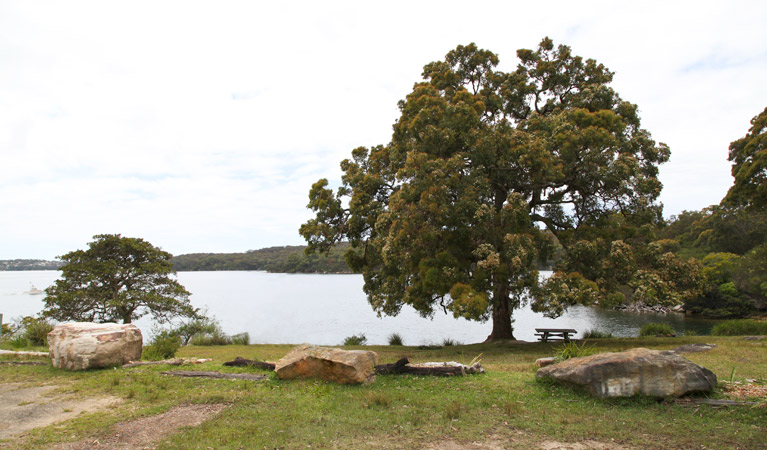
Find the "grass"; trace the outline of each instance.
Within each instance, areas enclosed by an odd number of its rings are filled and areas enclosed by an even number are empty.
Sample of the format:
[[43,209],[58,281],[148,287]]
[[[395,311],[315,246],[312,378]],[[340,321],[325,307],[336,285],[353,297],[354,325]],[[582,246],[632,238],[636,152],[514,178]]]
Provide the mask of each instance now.
[[[71,395],[90,396],[110,395],[124,399],[122,407],[96,414],[82,415],[61,426],[48,426],[11,441],[0,442],[0,448],[34,449],[106,434],[116,422],[159,413],[181,403],[226,403],[232,406],[213,419],[197,427],[188,428],[158,444],[157,450],[185,449],[300,448],[438,448],[448,440],[466,444],[490,437],[501,442],[513,442],[515,449],[534,449],[546,440],[573,443],[589,440],[643,449],[698,449],[702,448],[743,449],[767,449],[767,404],[763,401],[755,407],[716,408],[708,406],[691,407],[647,398],[597,400],[578,390],[535,380],[535,359],[553,355],[562,344],[540,343],[506,343],[446,346],[442,348],[367,346],[378,354],[381,363],[393,362],[405,355],[415,362],[455,360],[467,364],[480,353],[486,374],[455,378],[385,375],[366,386],[343,386],[315,380],[282,381],[271,374],[269,380],[259,381],[170,378],[161,371],[181,369],[167,366],[148,366],[72,373],[47,366],[0,366],[0,382],[22,382],[29,385],[54,384]],[[667,350],[683,344],[702,342],[717,344],[712,351],[684,356],[714,371],[721,380],[743,381],[751,378],[767,384],[767,340],[751,341],[736,337],[701,337],[600,339],[589,343],[598,352],[617,351],[638,347]],[[250,359],[275,361],[291,350],[291,345],[234,345],[226,346],[182,346],[177,356],[214,359],[192,369],[270,374],[254,368],[222,367],[222,362],[241,356]],[[716,390],[712,397],[723,397],[723,391]]]
[[654,336],[666,336],[675,335],[675,331],[668,324],[662,323],[649,323],[642,326],[639,333],[639,337]]
[[767,335],[767,321],[762,321],[751,319],[741,319],[737,320],[729,320],[717,323],[712,330],[712,335],[723,336],[735,336],[758,335]]

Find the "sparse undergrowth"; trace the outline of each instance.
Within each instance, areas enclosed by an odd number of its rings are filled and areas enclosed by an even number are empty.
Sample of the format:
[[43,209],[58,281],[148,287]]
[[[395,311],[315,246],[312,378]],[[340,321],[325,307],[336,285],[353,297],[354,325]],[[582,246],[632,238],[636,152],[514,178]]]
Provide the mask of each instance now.
[[[535,382],[534,359],[553,354],[561,345],[541,343],[460,345],[433,348],[369,346],[384,364],[406,356],[415,362],[456,360],[467,364],[480,353],[486,374],[452,378],[385,375],[367,386],[341,386],[313,380],[281,381],[272,374],[266,381],[187,379],[164,376],[160,371],[181,369],[164,365],[73,373],[42,366],[0,366],[0,383],[22,381],[26,384],[54,384],[70,394],[86,396],[113,396],[123,399],[122,407],[100,413],[80,416],[61,427],[50,426],[1,444],[0,448],[27,450],[48,447],[57,442],[70,442],[107,435],[114,423],[163,412],[178,404],[225,403],[232,406],[198,427],[190,428],[157,444],[157,450],[183,449],[297,448],[438,448],[441,442],[471,443],[485,436],[496,436],[500,442],[514,442],[514,449],[537,448],[545,440],[565,442],[618,442],[625,448],[662,449],[736,448],[747,449],[765,448],[763,437],[767,432],[767,406],[764,399],[741,398],[759,402],[756,406],[725,408],[706,406],[691,407],[645,398],[600,401],[576,390],[554,384]],[[717,344],[713,351],[685,355],[690,359],[714,371],[720,379],[742,383],[767,383],[767,340],[707,336],[703,337],[600,339],[589,344],[596,352],[619,351],[635,347],[667,349],[687,343],[704,342]],[[269,374],[254,368],[223,368],[222,362],[241,356],[251,359],[275,361],[292,349],[290,345],[232,345],[220,347],[183,346],[177,356],[214,359],[193,369]],[[712,396],[716,398],[729,397],[729,392],[719,388]]]

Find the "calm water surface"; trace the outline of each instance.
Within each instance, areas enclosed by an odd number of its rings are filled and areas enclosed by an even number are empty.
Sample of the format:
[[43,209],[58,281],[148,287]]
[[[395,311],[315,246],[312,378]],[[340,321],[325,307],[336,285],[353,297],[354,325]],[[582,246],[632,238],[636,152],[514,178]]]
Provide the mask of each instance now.
[[[364,333],[370,344],[386,344],[388,335],[396,332],[403,337],[405,345],[436,344],[447,338],[463,343],[482,342],[491,332],[492,324],[472,322],[439,312],[430,319],[421,317],[407,305],[398,316],[378,318],[370,307],[362,290],[363,281],[360,275],[278,274],[247,271],[218,271],[214,272],[179,272],[178,279],[192,294],[191,301],[194,306],[205,309],[218,320],[227,334],[249,332],[252,343],[308,343],[326,345],[338,345],[349,335]],[[558,319],[548,319],[526,307],[514,312],[514,332],[517,339],[535,341],[534,328],[576,328],[579,337],[588,329],[607,331],[618,337],[636,337],[642,325],[651,322],[666,322],[680,333],[688,330],[707,335],[715,322],[703,319],[690,319],[678,314],[663,315],[627,313],[577,306]],[[22,316],[36,314],[42,310],[44,296],[26,294],[32,284],[41,290],[53,284],[59,275],[58,271],[0,272],[0,310],[5,323]],[[136,322],[147,337],[153,326],[152,319],[144,318]]]

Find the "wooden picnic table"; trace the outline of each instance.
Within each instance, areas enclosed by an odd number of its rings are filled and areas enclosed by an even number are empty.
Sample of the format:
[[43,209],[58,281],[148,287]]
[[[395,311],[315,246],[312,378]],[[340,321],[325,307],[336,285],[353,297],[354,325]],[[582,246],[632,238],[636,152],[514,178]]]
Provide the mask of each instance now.
[[562,340],[565,342],[570,342],[570,335],[573,335],[577,333],[577,330],[573,329],[545,328],[535,328],[536,332],[535,335],[539,337],[539,340],[543,342],[547,342],[551,340]]

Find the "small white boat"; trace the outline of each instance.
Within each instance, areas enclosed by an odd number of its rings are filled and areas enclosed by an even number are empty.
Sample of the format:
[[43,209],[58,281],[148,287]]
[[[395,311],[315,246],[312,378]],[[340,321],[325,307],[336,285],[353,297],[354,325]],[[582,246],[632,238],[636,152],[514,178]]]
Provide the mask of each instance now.
[[30,290],[25,292],[26,294],[33,295],[40,295],[44,293],[44,291],[37,288],[33,285],[31,283],[30,287],[31,286]]

